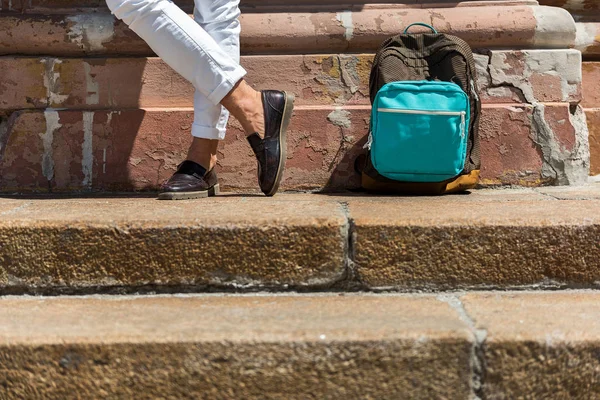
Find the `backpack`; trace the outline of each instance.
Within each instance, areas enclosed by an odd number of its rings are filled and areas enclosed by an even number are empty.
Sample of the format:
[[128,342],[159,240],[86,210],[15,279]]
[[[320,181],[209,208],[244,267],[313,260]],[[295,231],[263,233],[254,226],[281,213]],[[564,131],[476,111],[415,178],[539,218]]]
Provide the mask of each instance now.
[[[371,122],[366,157],[356,163],[363,165],[357,168],[362,175],[362,187],[367,190],[400,193],[434,195],[458,192],[475,187],[479,179],[480,159],[478,130],[481,105],[477,90],[474,58],[469,45],[463,40],[455,36],[437,33],[434,28],[426,24],[416,23],[407,27],[404,33],[390,38],[383,43],[375,55],[370,77]],[[416,24],[430,28],[434,33],[420,34],[409,34],[408,30]]]

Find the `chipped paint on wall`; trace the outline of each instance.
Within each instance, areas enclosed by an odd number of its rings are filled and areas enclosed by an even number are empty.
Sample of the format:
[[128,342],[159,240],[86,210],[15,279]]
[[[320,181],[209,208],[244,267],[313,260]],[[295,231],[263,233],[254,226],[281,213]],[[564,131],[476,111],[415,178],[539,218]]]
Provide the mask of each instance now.
[[42,159],[42,175],[50,182],[54,177],[54,160],[53,149],[54,133],[62,126],[59,121],[59,115],[57,111],[51,110],[46,110],[44,113],[46,124],[46,131],[40,134],[40,138],[42,139],[44,152]]
[[94,112],[83,112],[83,130],[84,138],[82,148],[82,170],[84,178],[82,183],[84,187],[91,188],[92,184],[93,160],[93,128]]
[[87,62],[83,62],[84,67],[85,71],[87,96],[86,99],[86,104],[91,105],[99,105],[99,85],[96,81],[92,75],[91,69],[91,65]]
[[[567,10],[555,7],[551,7],[529,6],[536,21],[536,27],[532,47],[537,48],[565,48],[565,43],[572,43],[575,41],[576,33],[575,21],[571,15]],[[562,34],[558,35],[559,31]]]
[[351,41],[353,37],[354,33],[354,28],[352,11],[344,11],[342,12],[338,12],[336,15],[337,20],[341,23],[345,30],[344,36],[347,41]]
[[[103,125],[103,129],[108,130],[106,129],[112,130],[112,126],[111,125],[114,113],[115,114],[120,115],[122,111],[112,111],[107,113],[107,121]],[[107,148],[106,145],[103,149],[102,164],[102,173],[106,175],[107,157]]]
[[340,107],[336,107],[336,109],[329,114],[327,118],[330,122],[336,126],[347,129],[351,128],[351,122],[350,118],[351,114],[349,111],[345,110]]
[[352,95],[359,90],[360,84],[360,77],[358,76],[357,67],[359,61],[358,57],[351,55],[339,55],[339,64],[340,66],[342,83],[347,87],[348,87]]
[[82,49],[90,51],[98,51],[104,49],[104,43],[113,39],[115,33],[114,28],[114,17],[110,14],[79,14],[68,17],[67,20],[71,25],[67,34],[68,38]]
[[577,33],[575,43],[575,48],[586,54],[588,49],[598,43],[597,39],[600,32],[598,32],[598,23],[576,23]]
[[60,94],[61,89],[60,80],[60,73],[56,71],[56,66],[62,64],[62,61],[56,58],[42,58],[40,62],[45,65],[45,69],[43,79],[43,83],[46,88],[47,104],[52,107],[56,107],[59,106],[68,99],[69,95]]
[[590,158],[588,138],[589,134],[584,111],[581,107],[577,106],[574,113],[569,116],[570,124],[574,127],[575,137],[575,143],[572,149],[566,149],[561,144],[554,129],[546,119],[545,105],[539,103],[534,106],[532,125],[532,133],[534,141],[538,145],[543,157],[542,176],[546,178],[552,178],[554,185],[582,185],[586,183],[589,175],[589,162]]
[[561,101],[570,102],[572,95],[578,93],[582,79],[581,66],[581,52],[574,50],[529,50],[517,52],[492,51],[489,60],[488,71],[491,79],[491,83],[493,87],[509,86],[520,89],[526,102],[532,104],[540,100],[533,83],[538,79],[553,78],[560,83]]

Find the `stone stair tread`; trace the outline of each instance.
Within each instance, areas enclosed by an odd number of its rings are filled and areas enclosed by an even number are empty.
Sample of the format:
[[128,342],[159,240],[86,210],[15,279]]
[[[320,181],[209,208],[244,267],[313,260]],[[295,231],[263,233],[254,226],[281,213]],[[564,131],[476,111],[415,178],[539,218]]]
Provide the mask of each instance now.
[[[403,8],[426,8],[434,6],[453,7],[503,5],[538,5],[537,0],[469,0],[456,4],[455,0],[404,0],[399,3],[389,3],[373,0],[329,0],[325,1],[311,0],[295,0],[293,4],[282,0],[242,0],[239,5],[244,12],[253,12],[268,10],[311,10],[327,8],[360,9],[372,7],[381,8],[381,6]],[[31,13],[42,12],[53,12],[67,10],[107,10],[105,0],[2,0],[0,11],[7,12],[27,12]],[[175,0],[174,3],[188,12],[192,12],[194,5],[194,0]],[[548,3],[547,5],[555,6],[556,4]],[[545,0],[548,2],[553,0]]]
[[[0,124],[0,147],[4,154],[0,163],[0,191],[5,193],[22,192],[65,192],[83,190],[122,191],[141,190],[155,190],[173,173],[184,158],[191,139],[190,131],[194,111],[190,108],[168,109],[95,110],[89,111],[70,110],[20,111],[12,114],[3,132]],[[580,109],[573,115],[568,103],[531,104],[484,104],[480,127],[482,167],[481,182],[485,185],[511,185],[538,186],[555,182],[576,184],[587,180],[587,131],[580,126],[586,121]],[[368,105],[344,106],[297,106],[288,133],[288,158],[286,172],[281,185],[283,190],[340,190],[360,188],[360,178],[353,168],[357,156],[363,153],[369,127],[370,109]],[[246,142],[241,125],[232,119],[225,140],[220,144],[218,172],[223,189],[231,190],[256,190],[256,160]],[[565,161],[552,159],[558,150]]]
[[477,396],[514,398],[524,393],[536,398],[594,396],[599,394],[597,346],[600,341],[599,293],[588,291],[556,292],[482,292],[429,295],[392,294],[248,295],[105,296],[44,298],[0,297],[0,343],[4,373],[0,378],[2,398],[23,398],[32,393],[46,398],[71,397],[75,393],[89,397],[146,397],[259,398],[375,398],[403,396],[414,398],[473,398]]
[[160,202],[146,196],[80,198],[0,197],[0,293],[87,293],[144,290],[168,291],[253,290],[263,288],[316,290],[333,287],[343,290],[357,287],[383,290],[449,290],[465,288],[564,287],[596,287],[600,281],[600,256],[597,245],[600,223],[600,184],[587,187],[507,190],[476,190],[470,195],[439,197],[385,197],[357,195],[284,194],[271,198],[253,195],[226,194],[216,198],[198,201]]
[[[192,107],[194,88],[159,58],[126,58],[120,57],[82,58],[23,57],[0,56],[0,70],[4,70],[3,79],[5,86],[0,103],[0,113],[8,113],[13,110],[50,108],[91,110],[163,107]],[[297,105],[369,105],[369,77],[374,54],[322,54],[314,55],[243,56],[241,63],[248,72],[246,79],[256,89],[270,89],[274,87],[295,93]],[[490,50],[487,55],[475,54],[480,95],[483,103],[558,103],[562,102],[577,103],[581,100],[581,55],[577,50]],[[595,72],[588,63],[585,67],[589,74]],[[593,89],[583,88],[592,94]]]
[[[411,23],[417,21],[430,21],[445,32],[460,36],[475,48],[548,48],[561,49],[570,48],[575,42],[576,28],[572,17],[566,10],[554,7],[522,5],[494,6],[485,7],[486,18],[482,18],[482,7],[410,8],[399,10],[395,8],[366,8],[351,12],[343,8],[336,12],[295,12],[282,16],[281,12],[248,13],[241,15],[242,33],[242,54],[272,54],[354,52],[375,51],[383,40],[400,32]],[[67,56],[112,54],[125,55],[152,55],[150,48],[121,22],[115,22],[114,17],[108,12],[64,14],[0,14],[0,54],[58,55]],[[29,37],[28,41],[21,41],[21,37]],[[503,14],[506,18],[495,18]]]
[[8,297],[0,298],[0,317],[7,322],[0,327],[0,342],[5,345],[29,344],[74,343],[93,343],[100,340],[103,344],[120,343],[222,342],[246,343],[368,341],[377,340],[415,339],[426,332],[428,337],[439,339],[451,337],[469,339],[468,329],[456,316],[449,306],[432,298],[420,298],[389,296],[367,296],[326,294],[318,295],[281,295],[264,293],[252,295],[179,295],[157,296],[105,296],[38,298]]

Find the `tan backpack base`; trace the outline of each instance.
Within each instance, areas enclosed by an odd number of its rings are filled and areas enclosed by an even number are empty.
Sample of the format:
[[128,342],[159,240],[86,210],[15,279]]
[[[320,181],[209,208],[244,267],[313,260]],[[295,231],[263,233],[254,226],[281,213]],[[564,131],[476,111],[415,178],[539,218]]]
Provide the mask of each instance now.
[[378,181],[363,172],[361,175],[361,185],[365,190],[373,192],[379,192],[389,194],[405,194],[409,195],[413,194],[426,195],[439,195],[463,192],[464,191],[475,188],[479,180],[480,170],[474,170],[467,174],[461,175],[451,180],[438,183],[421,183],[386,181],[387,182]]

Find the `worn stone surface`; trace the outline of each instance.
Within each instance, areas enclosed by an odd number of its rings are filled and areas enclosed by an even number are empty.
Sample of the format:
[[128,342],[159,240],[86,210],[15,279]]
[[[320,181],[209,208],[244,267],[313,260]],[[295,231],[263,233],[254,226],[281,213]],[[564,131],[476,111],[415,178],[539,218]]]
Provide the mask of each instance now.
[[[158,58],[33,58],[0,56],[0,67],[6,72],[3,76],[0,103],[0,111],[50,107],[86,109],[156,107],[192,107],[193,87]],[[295,94],[298,105],[369,104],[369,76],[374,54],[359,54],[343,55],[324,55],[245,56],[240,63],[248,70],[247,81],[258,89],[273,87],[273,82],[277,81],[277,87]],[[480,95],[484,103],[565,102],[575,103],[581,100],[581,57],[577,51],[569,50],[490,50],[488,55],[476,55]],[[587,81],[593,81],[593,64],[588,64],[583,70],[590,75]],[[589,97],[595,96],[592,83],[585,94]]]
[[353,246],[355,266],[360,281],[372,288],[425,289],[455,289],[465,287],[513,287],[525,285],[597,285],[600,280],[600,246],[597,239],[600,232],[599,202],[595,200],[583,201],[559,201],[549,196],[549,201],[535,202],[525,200],[487,202],[466,196],[434,199],[420,198],[389,202],[377,207],[365,200],[349,201],[349,208],[354,228],[355,241]]
[[589,132],[585,114],[581,106],[567,107],[550,107],[538,103],[533,110],[532,129],[533,137],[540,150],[544,163],[542,170],[542,176],[547,177],[557,185],[582,185],[587,182],[590,169]]
[[560,200],[600,200],[600,191],[594,189],[599,187],[595,183],[591,183],[584,186],[562,186],[548,187],[534,188],[535,192]]
[[577,13],[582,12],[589,12],[600,11],[600,6],[596,0],[539,0],[539,3],[548,6],[563,7],[570,11]]
[[165,398],[199,397],[206,398],[380,398],[395,397],[426,398],[597,398],[600,394],[598,349],[600,338],[598,311],[599,293],[588,291],[555,292],[478,292],[467,294],[419,295],[293,295],[128,297],[0,298],[0,360],[4,369],[0,379],[0,396],[6,399],[28,398],[121,397],[136,398],[140,395]]
[[[52,111],[20,114],[11,127],[0,167],[0,187],[6,192],[23,190],[46,191],[66,191],[87,189],[110,190],[155,190],[175,171],[177,166],[184,158],[191,139],[190,130],[193,119],[193,110],[186,109],[177,111],[147,111],[143,110],[82,112],[78,111]],[[365,108],[349,108],[339,109],[328,107],[321,109],[297,109],[288,136],[288,161],[282,187],[286,189],[305,189],[357,187],[359,178],[354,169],[354,157],[361,151],[368,128],[369,111]],[[256,161],[240,126],[232,120],[229,132],[219,151],[219,176],[222,187],[232,189],[257,190]]]
[[0,221],[0,285],[5,289],[25,287],[34,288],[139,286],[144,285],[182,286],[188,285],[247,286],[326,286],[340,279],[344,273],[347,223],[339,204],[324,202],[281,202],[261,197],[249,202],[247,198],[233,197],[200,202],[158,202],[151,198],[47,200],[23,200],[19,206],[12,203]]
[[596,175],[600,175],[600,109],[585,109],[586,117],[588,122],[589,134],[590,158],[590,175],[594,176]]
[[468,195],[439,197],[405,197],[354,195],[284,194],[271,198],[231,194],[212,199],[177,203],[156,201],[149,197],[99,198],[0,197],[0,283],[5,293],[42,292],[48,293],[105,291],[112,288],[154,285],[160,289],[210,287],[250,288],[268,286],[281,290],[299,286],[322,287],[335,283],[340,287],[396,288],[401,290],[533,286],[597,286],[600,279],[597,211],[600,206],[600,185],[579,188],[495,190],[477,190]]
[[581,51],[587,59],[598,59],[600,56],[600,14],[596,14],[593,22],[579,22],[576,24],[577,32],[575,44],[575,48]]
[[584,108],[600,108],[600,62],[584,62],[582,66],[583,96],[581,104]]
[[[142,190],[154,190],[171,175],[183,159],[191,138],[189,132],[193,119],[192,109],[154,110],[156,109],[112,111],[56,111],[15,113],[0,148],[5,148],[0,165],[0,191]],[[288,163],[282,186],[283,190],[350,189],[359,187],[360,179],[354,168],[354,159],[363,151],[370,115],[369,106],[323,107],[299,107],[295,111],[288,137]],[[482,183],[487,185],[516,184],[533,186],[555,182],[557,176],[554,170],[546,173],[545,160],[540,149],[532,106],[518,105],[491,105],[484,107],[481,122]],[[232,120],[228,134],[219,151],[219,176],[224,189],[256,190],[256,162],[239,125]],[[567,104],[545,106],[545,138],[555,144],[553,155],[557,163],[579,153],[581,145],[574,137],[580,128],[575,129]],[[577,164],[569,162],[564,169]]]
[[527,186],[534,186],[550,183],[552,179],[542,176],[543,159],[532,135],[532,108],[528,106],[504,106],[495,110],[498,112],[486,112],[490,108],[484,108],[480,122],[481,154],[482,165],[481,170],[482,174],[481,183],[485,185],[492,185],[500,183]]
[[487,333],[481,350],[486,366],[482,391],[486,398],[600,398],[600,317],[600,294],[593,292],[574,293],[472,294],[461,297],[467,313],[473,320],[476,327]]
[[[241,0],[240,5],[244,12],[259,12],[265,9],[284,9],[288,11],[304,10],[308,8],[314,9],[331,8],[338,9],[341,5],[345,9],[358,9],[376,7],[382,2],[374,0],[330,0],[317,4],[312,0],[295,0],[293,4],[283,0]],[[105,0],[0,0],[0,11],[17,11],[25,13],[47,12],[54,12],[66,9],[106,8]],[[462,2],[454,5],[455,0],[404,0],[399,4],[393,4],[397,8],[423,8],[434,5],[450,4],[459,7],[489,6],[538,5],[537,0],[480,0]],[[174,3],[191,13],[195,0],[175,0]]]
[[417,399],[449,398],[467,398],[471,394],[469,363],[472,344],[467,327],[447,304],[428,298],[345,296],[302,297],[272,296],[248,297],[216,297],[96,299],[0,299],[0,317],[5,322],[0,329],[0,359],[4,372],[0,378],[0,396],[7,399],[39,396],[47,398],[100,397],[142,397],[219,399],[232,398],[258,399],[351,398],[377,398],[404,396]]
[[561,102],[577,103],[581,100],[582,64],[580,51],[574,50],[547,50],[498,51],[492,51],[487,55],[476,55],[476,59],[480,89],[484,102],[495,102],[499,103],[516,102],[536,103]]
[[[575,25],[569,13],[559,8],[516,5],[486,7],[486,13],[481,13],[481,7],[469,7],[426,9],[365,8],[354,11],[288,13],[285,17],[278,13],[247,13],[242,16],[242,51],[246,54],[286,53],[353,52],[372,51],[386,38],[397,33],[414,21],[430,21],[442,31],[455,34],[466,39],[474,48],[509,48],[517,46],[527,48],[568,48],[575,40]],[[150,49],[122,23],[115,21],[109,13],[86,13],[72,15],[50,14],[21,15],[8,13],[0,16],[0,54],[63,55],[71,56],[89,54],[152,55]],[[28,37],[27,42],[19,39],[23,37]],[[506,18],[496,18],[501,14]],[[553,21],[549,25],[543,21]]]
[[[73,59],[9,57],[0,57],[0,69],[6,71],[0,84],[0,113],[20,109],[39,108],[111,109],[157,107],[193,107],[193,86],[158,58],[95,58]],[[248,56],[242,58],[242,64],[248,72],[247,81],[257,89],[272,89],[275,81],[278,89],[296,94],[296,105],[369,104],[368,91],[369,76],[373,54],[358,55],[328,55]]]

